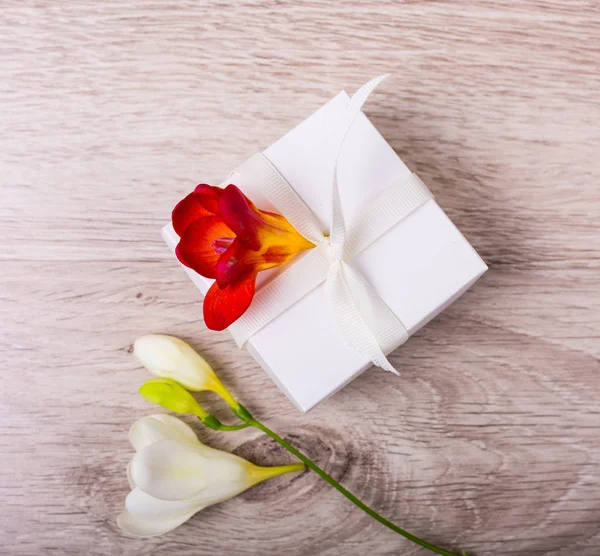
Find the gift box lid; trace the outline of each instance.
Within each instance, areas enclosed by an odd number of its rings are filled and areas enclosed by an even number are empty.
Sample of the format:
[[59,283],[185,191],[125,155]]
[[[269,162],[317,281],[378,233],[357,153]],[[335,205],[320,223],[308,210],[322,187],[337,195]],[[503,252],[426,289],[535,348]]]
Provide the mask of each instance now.
[[[412,335],[467,290],[487,269],[486,265],[433,199],[404,219],[357,256],[352,262]],[[372,364],[346,345],[340,335],[321,284],[255,334],[246,345],[247,349],[300,411],[306,412],[341,388]],[[343,91],[263,152],[318,218],[324,233],[329,229],[331,216],[331,179],[337,146],[331,133],[342,125],[349,98]],[[409,175],[410,171],[362,112],[352,124],[338,162],[340,191],[345,219],[350,222],[363,206],[381,195],[392,183]],[[255,184],[247,183],[233,171],[225,183],[236,183],[260,209],[274,210]],[[186,268],[188,274],[204,295],[213,282]],[[179,239],[169,224],[163,230],[163,237],[173,251]],[[258,287],[275,274],[268,271],[262,274]]]

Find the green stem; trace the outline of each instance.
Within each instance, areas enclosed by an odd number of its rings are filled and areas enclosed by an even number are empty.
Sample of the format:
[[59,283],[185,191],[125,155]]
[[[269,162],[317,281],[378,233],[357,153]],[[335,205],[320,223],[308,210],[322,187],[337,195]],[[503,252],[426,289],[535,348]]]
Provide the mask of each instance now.
[[248,422],[248,424],[260,430],[266,434],[295,456],[324,480],[337,490],[359,508],[372,517],[390,529],[411,541],[435,553],[445,556],[460,556],[457,554],[449,551],[428,542],[404,530],[380,515],[347,490],[324,471],[311,460],[282,438],[261,423],[252,418]]
[[240,430],[246,428],[251,425],[247,424],[249,423],[243,423],[245,424],[233,425],[227,425],[221,424],[218,430],[223,431],[235,431]]
[[226,425],[222,423],[218,418],[211,414],[207,414],[202,417],[198,416],[201,422],[206,426],[214,430],[225,431],[236,431],[246,428],[251,425],[247,422],[237,425]]

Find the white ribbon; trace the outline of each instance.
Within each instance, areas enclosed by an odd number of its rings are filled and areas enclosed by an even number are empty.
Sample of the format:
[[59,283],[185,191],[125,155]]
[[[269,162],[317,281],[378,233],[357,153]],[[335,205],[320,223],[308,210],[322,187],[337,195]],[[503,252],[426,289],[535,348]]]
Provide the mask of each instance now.
[[416,173],[394,185],[363,210],[358,218],[346,230],[338,184],[338,162],[348,133],[368,96],[387,75],[370,80],[350,98],[335,160],[332,182],[332,222],[330,236],[323,236],[318,221],[293,188],[263,154],[257,154],[236,170],[238,186],[248,182],[257,185],[267,200],[307,239],[317,246],[286,268],[270,282],[258,290],[250,307],[229,329],[240,348],[257,332],[323,282],[336,323],[346,343],[377,366],[399,375],[385,356],[408,339],[407,329],[351,263],[354,257],[411,213],[433,197]]

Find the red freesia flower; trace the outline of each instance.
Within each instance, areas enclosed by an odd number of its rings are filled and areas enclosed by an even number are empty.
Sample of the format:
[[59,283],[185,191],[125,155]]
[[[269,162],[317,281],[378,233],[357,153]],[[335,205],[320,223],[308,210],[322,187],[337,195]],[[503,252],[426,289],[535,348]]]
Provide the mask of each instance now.
[[235,185],[231,184],[224,188],[201,184],[190,194],[177,204],[172,213],[173,226],[180,239],[176,252],[180,262],[205,277],[216,280],[207,293],[204,302],[204,319],[209,329],[222,330],[228,327],[246,311],[254,296],[256,276],[259,271],[285,264],[302,251],[315,246],[298,233],[283,216],[259,210]]

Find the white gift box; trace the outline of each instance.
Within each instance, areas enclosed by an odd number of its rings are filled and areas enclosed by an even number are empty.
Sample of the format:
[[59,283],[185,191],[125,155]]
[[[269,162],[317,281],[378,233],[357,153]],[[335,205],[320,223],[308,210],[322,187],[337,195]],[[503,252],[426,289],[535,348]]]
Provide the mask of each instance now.
[[[470,287],[487,269],[486,265],[434,200],[430,199],[358,255],[352,263],[397,317],[411,335],[442,311]],[[305,412],[334,393],[372,365],[371,361],[346,345],[332,316],[322,283],[261,329],[244,346],[300,411]],[[325,234],[330,229],[332,207],[331,178],[338,145],[325,139],[330,131],[343,125],[350,97],[343,91],[262,153],[274,165],[316,216]],[[350,222],[366,204],[380,196],[391,184],[409,176],[410,171],[364,114],[360,113],[351,127],[338,160],[338,172],[344,219]],[[254,183],[246,183],[234,171],[224,183],[235,183],[261,209],[277,212]],[[186,268],[186,272],[204,296],[213,282]],[[173,252],[179,239],[170,224],[163,229],[163,237]],[[258,288],[274,275],[275,271],[266,271],[259,276]]]

